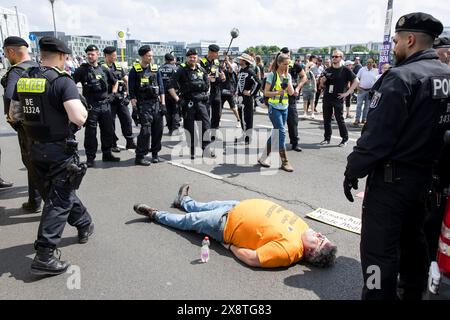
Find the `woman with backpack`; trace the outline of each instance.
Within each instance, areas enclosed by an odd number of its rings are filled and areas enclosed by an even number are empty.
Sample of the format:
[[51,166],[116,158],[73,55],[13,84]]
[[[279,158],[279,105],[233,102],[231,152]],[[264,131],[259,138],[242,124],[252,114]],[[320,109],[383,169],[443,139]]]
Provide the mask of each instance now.
[[293,172],[294,170],[292,166],[288,162],[285,143],[286,137],[286,126],[288,114],[289,95],[294,95],[295,91],[292,82],[292,78],[288,71],[290,60],[289,56],[283,53],[279,53],[274,61],[272,68],[272,72],[268,74],[264,90],[264,96],[268,99],[269,117],[273,125],[272,136],[268,139],[267,144],[262,156],[258,161],[261,166],[266,168],[270,167],[270,163],[267,160],[272,150],[272,137],[276,137],[278,132],[278,140],[279,152],[282,164],[281,169],[288,172]]

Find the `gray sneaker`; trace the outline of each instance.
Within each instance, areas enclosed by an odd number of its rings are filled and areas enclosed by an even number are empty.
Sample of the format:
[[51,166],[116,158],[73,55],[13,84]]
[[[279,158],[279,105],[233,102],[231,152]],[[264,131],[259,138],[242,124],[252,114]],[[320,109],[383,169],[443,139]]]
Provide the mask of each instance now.
[[182,201],[185,196],[188,196],[189,188],[190,188],[189,184],[183,184],[180,188],[177,196],[173,202],[173,207],[177,208],[182,209],[181,204]]

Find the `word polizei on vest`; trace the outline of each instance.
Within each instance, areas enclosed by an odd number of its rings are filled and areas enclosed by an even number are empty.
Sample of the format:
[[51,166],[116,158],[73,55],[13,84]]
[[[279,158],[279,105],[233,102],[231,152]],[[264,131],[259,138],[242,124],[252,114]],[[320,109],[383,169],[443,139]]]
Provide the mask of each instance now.
[[[448,99],[450,96],[450,78],[442,77],[443,76],[439,77],[433,77],[432,80],[432,89],[433,99]],[[446,114],[441,116],[441,118],[439,124],[450,123],[450,103],[448,103],[447,106]]]

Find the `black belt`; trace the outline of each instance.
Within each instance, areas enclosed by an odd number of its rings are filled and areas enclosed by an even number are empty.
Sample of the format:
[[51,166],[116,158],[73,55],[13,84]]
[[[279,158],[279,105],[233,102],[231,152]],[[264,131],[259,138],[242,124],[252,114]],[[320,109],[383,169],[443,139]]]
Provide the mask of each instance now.
[[43,141],[33,140],[31,143],[35,145],[40,144],[61,144],[61,145],[65,144],[65,138],[64,140],[50,141]]

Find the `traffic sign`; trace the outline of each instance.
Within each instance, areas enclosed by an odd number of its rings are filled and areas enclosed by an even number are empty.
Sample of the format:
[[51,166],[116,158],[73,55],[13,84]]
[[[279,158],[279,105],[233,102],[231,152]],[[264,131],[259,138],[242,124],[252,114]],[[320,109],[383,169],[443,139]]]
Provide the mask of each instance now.
[[126,49],[126,45],[125,32],[123,31],[118,31],[117,34],[117,47],[120,49]]
[[29,36],[29,40],[31,41],[35,41],[36,39],[36,35],[34,33],[30,33]]

